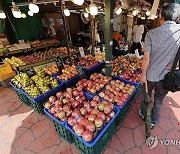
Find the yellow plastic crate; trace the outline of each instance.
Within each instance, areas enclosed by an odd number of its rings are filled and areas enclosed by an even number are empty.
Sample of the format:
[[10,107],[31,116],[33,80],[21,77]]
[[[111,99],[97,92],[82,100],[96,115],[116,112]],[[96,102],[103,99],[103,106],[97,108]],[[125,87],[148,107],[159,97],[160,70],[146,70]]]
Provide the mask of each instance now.
[[15,71],[13,71],[9,63],[4,63],[6,64],[2,63],[1,62],[0,69],[0,81],[2,81],[6,79],[10,78],[16,75]]

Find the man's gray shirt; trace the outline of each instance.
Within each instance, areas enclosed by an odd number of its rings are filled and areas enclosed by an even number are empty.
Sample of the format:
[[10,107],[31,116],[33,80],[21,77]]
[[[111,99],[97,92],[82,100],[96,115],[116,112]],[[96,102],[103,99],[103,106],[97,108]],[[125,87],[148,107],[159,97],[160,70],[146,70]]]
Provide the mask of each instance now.
[[149,65],[147,71],[147,80],[150,81],[157,82],[164,79],[165,76],[168,72],[168,70],[166,70],[166,67],[173,64],[176,54],[180,45],[180,24],[176,24],[175,22],[171,21],[166,21],[163,25],[159,27],[148,32],[146,36],[143,50],[146,52],[150,52],[150,58]]

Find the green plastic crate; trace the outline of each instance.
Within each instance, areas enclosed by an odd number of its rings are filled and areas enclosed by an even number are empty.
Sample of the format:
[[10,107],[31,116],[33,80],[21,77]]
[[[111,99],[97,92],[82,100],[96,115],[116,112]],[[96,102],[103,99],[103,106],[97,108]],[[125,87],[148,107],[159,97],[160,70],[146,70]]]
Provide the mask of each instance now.
[[115,133],[116,131],[116,123],[115,119],[112,123],[107,129],[101,137],[94,146],[90,147],[89,147],[86,145],[84,143],[74,136],[74,142],[77,149],[83,154],[100,154],[103,150],[104,148],[110,140]]
[[14,89],[17,94],[18,95],[20,100],[21,100],[21,102],[27,106],[30,106],[31,104],[31,103],[27,97],[25,95],[18,91]]
[[121,110],[119,114],[117,116],[115,122],[116,120],[116,126],[117,126],[121,125],[128,113],[130,109],[130,102],[128,102]]
[[32,109],[41,115],[45,114],[44,111],[44,102],[45,104],[46,100],[44,100],[40,102],[38,102],[36,103],[30,100],[28,101],[32,102],[30,104],[32,105],[30,105]]
[[56,123],[58,122],[53,121],[54,123],[55,128],[57,133],[58,133],[59,137],[64,139],[65,140],[69,143],[73,143],[74,142],[74,138],[72,133],[70,131],[60,124]]

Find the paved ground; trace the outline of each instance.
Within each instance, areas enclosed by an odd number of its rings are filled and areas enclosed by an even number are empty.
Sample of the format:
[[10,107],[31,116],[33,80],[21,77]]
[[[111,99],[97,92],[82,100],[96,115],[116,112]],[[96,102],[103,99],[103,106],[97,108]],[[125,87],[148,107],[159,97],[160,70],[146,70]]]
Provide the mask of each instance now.
[[[41,116],[34,112],[28,107],[24,106],[20,101],[13,90],[10,88],[4,88],[0,86],[0,154],[36,154],[34,153],[43,154],[78,154],[79,152],[73,144],[69,144],[65,141],[57,136],[53,123],[43,115]],[[180,153],[180,142],[178,146],[168,145],[160,145],[160,141],[156,148],[152,149],[148,149],[145,143],[145,131],[143,122],[137,114],[139,107],[138,100],[133,106],[126,119],[123,123],[121,127],[117,128],[117,132],[109,143],[104,149],[103,154],[117,154],[121,153],[130,154],[176,154]],[[159,126],[155,127],[152,132],[152,135],[156,136],[160,139],[164,140],[165,139],[180,139],[180,92],[176,93],[169,93],[165,99],[163,108],[161,113],[161,117]],[[169,140],[164,143],[168,144]]]

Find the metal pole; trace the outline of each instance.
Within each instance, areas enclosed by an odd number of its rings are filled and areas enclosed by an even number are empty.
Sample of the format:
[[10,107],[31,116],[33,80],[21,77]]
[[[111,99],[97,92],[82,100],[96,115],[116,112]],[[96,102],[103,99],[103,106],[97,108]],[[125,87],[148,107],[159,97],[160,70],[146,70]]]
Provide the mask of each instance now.
[[64,1],[60,0],[59,0],[61,9],[62,18],[65,31],[66,43],[68,53],[68,57],[71,65],[72,63],[70,55],[70,44],[71,44],[70,42],[71,38],[70,40],[70,35],[69,26],[68,26],[66,18],[67,18],[64,13],[64,8],[63,4],[64,6]]
[[105,55],[105,65],[106,75],[110,76],[112,72],[112,47],[113,43],[112,39],[113,25],[113,5],[114,1],[110,0],[105,0],[105,44],[106,48]]

